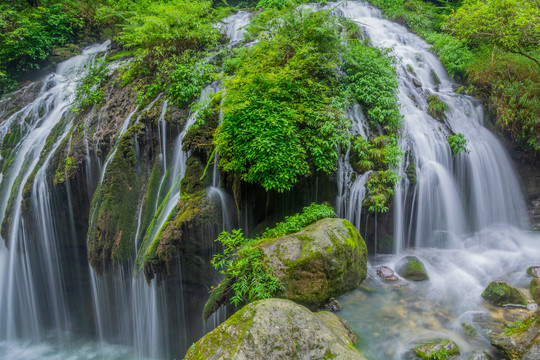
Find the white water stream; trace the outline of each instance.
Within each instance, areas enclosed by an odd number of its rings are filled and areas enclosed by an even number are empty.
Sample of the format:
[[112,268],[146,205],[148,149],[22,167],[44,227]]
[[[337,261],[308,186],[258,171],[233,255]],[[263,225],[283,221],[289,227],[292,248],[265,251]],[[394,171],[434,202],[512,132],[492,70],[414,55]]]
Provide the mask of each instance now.
[[[480,294],[491,280],[504,280],[526,291],[529,279],[525,272],[528,266],[536,264],[540,258],[540,236],[526,231],[527,223],[523,195],[509,157],[496,137],[483,126],[484,114],[481,106],[474,98],[454,93],[452,81],[443,66],[429,50],[430,46],[403,26],[382,18],[379,10],[359,1],[349,1],[338,6],[334,13],[349,18],[358,24],[374,46],[390,48],[397,61],[399,84],[399,100],[403,117],[400,148],[415,161],[417,184],[410,184],[405,173],[408,163],[403,161],[399,170],[401,177],[392,208],[394,215],[394,255],[372,257],[367,283],[377,290],[375,295],[358,290],[341,298],[345,308],[341,314],[361,336],[361,348],[371,360],[403,359],[415,344],[438,338],[451,338],[457,342],[466,358],[479,350],[493,352],[486,331],[487,319],[493,319],[494,310],[483,302]],[[347,155],[340,165],[340,195],[337,200],[337,211],[351,221],[362,231],[365,225],[360,223],[360,205],[364,195],[365,174],[352,181]],[[377,265],[393,266],[405,255],[415,255],[423,261],[431,278],[427,283],[417,283],[401,280],[394,285],[380,280],[374,272]],[[427,98],[428,94],[435,94],[450,107],[443,124],[427,114]],[[468,141],[467,146],[470,153],[453,156],[446,137],[454,133],[462,133]],[[355,131],[365,136],[361,131],[367,127],[363,117],[349,112]],[[477,329],[477,336],[467,337],[462,323],[467,323]]]

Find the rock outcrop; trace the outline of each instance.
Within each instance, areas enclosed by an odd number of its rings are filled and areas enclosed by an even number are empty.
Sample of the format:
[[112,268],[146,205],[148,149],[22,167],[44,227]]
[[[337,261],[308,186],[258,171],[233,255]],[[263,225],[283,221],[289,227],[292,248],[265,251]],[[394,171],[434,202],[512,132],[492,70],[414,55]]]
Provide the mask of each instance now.
[[192,345],[185,356],[185,360],[250,359],[282,360],[297,359],[355,359],[362,360],[367,359],[353,346],[354,336],[343,321],[337,315],[327,312],[313,313],[308,309],[291,301],[282,299],[267,299],[254,302],[247,305],[214,330]]

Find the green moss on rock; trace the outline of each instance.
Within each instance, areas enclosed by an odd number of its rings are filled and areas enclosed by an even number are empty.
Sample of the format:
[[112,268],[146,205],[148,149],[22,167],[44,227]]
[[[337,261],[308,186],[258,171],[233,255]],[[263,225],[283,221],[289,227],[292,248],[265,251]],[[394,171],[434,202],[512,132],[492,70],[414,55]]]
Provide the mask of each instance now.
[[422,281],[429,280],[429,277],[426,271],[423,263],[417,257],[413,256],[406,256],[397,263],[395,268],[397,273],[402,277],[409,280],[416,281]]
[[438,340],[425,344],[424,344],[414,348],[414,353],[423,360],[445,360],[460,354],[459,348],[455,342],[451,340]]
[[[201,229],[206,226],[217,227],[217,214],[215,205],[207,199],[205,190],[191,194],[183,194],[176,208],[172,213],[166,223],[163,225],[155,239],[145,239],[145,242],[150,242],[148,246],[144,245],[140,248],[145,250],[142,264],[146,278],[150,280],[157,274],[167,274],[171,263],[174,258],[181,253],[185,261],[189,263],[196,260],[194,254],[202,247],[200,237]],[[193,264],[195,269],[200,264]]]
[[99,274],[104,267],[111,263],[124,261],[131,258],[134,253],[134,239],[137,226],[137,211],[143,180],[137,176],[136,163],[136,157],[134,147],[134,136],[136,131],[144,131],[144,124],[135,124],[122,137],[118,143],[116,152],[107,169],[100,187],[96,191],[93,198],[91,208],[91,215],[88,236],[88,251],[90,263]]
[[501,306],[509,304],[517,305],[521,305],[525,306],[527,303],[525,298],[523,294],[516,288],[502,281],[492,281],[486,288],[482,294],[482,297],[494,305]]
[[[275,238],[264,239],[256,245],[264,252],[268,259],[268,264],[274,274],[281,282],[284,289],[276,293],[276,297],[288,299],[314,310],[325,305],[328,299],[339,296],[358,287],[366,276],[367,270],[367,249],[364,241],[357,230],[348,220],[332,218],[326,218],[307,226],[304,230],[291,234]],[[223,298],[211,296],[214,300],[224,304]],[[209,302],[206,306],[210,309],[216,307]]]
[[540,305],[540,278],[533,278],[530,283],[530,291],[533,298],[536,303]]
[[342,320],[334,314],[327,312],[313,313],[306,308],[288,300],[278,299],[268,299],[253,302],[245,306],[217,328],[203,337],[189,349],[184,359],[188,360],[247,359],[287,360],[292,359],[352,359],[365,360],[364,356],[353,346],[354,336]]

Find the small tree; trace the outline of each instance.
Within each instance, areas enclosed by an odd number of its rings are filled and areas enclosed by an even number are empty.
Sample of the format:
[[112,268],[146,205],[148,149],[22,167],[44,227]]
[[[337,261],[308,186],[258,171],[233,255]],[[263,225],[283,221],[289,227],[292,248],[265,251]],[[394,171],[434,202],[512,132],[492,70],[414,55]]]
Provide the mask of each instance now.
[[453,14],[447,18],[445,26],[457,37],[469,43],[476,41],[486,42],[509,52],[521,55],[529,59],[539,66],[538,51],[540,44],[540,2],[533,0],[472,0],[465,3]]

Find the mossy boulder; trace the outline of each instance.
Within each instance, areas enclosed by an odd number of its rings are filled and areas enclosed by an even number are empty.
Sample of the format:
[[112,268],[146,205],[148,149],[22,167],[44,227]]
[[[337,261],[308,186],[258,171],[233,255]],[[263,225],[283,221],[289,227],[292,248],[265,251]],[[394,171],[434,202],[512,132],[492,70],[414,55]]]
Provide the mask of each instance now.
[[270,264],[275,274],[282,282],[284,289],[277,297],[289,299],[313,309],[323,306],[330,297],[336,297],[354,289],[365,279],[367,271],[367,246],[358,231],[347,219],[328,218],[316,222],[297,233],[273,239],[266,239],[260,244],[261,248],[270,259]]
[[505,330],[500,334],[492,338],[491,343],[502,352],[511,360],[535,360],[540,359],[540,322],[534,314],[525,320],[506,325]]
[[[258,245],[268,258],[270,267],[274,275],[278,277],[284,289],[274,296],[291,300],[303,305],[313,310],[323,307],[331,297],[337,297],[358,287],[366,276],[367,270],[367,246],[358,231],[347,219],[326,218],[318,221],[308,226],[300,232],[276,238],[264,239]],[[203,315],[205,319],[221,305],[227,303],[232,292],[220,284],[215,288],[208,301]],[[222,296],[216,296],[216,292],[220,292]],[[230,278],[223,281],[230,282]]]
[[445,360],[460,354],[459,348],[455,342],[451,340],[437,340],[432,342],[418,346],[413,349],[414,353],[422,360]]
[[354,336],[343,321],[333,313],[325,312],[313,313],[308,309],[291,301],[282,299],[267,299],[253,302],[245,306],[217,328],[203,337],[189,349],[184,359],[189,360],[202,359],[206,360],[219,359],[264,359],[268,360],[311,359],[367,359],[353,346]]
[[530,283],[530,291],[533,298],[536,303],[540,305],[540,278],[533,278]]
[[425,269],[423,262],[414,256],[406,256],[397,263],[395,267],[397,273],[402,277],[408,280],[417,281],[422,281],[429,280],[429,277]]
[[525,306],[527,304],[526,299],[522,293],[516,288],[502,281],[492,281],[486,288],[482,294],[482,297],[494,305],[498,306],[502,306],[510,304],[515,305],[521,305]]

